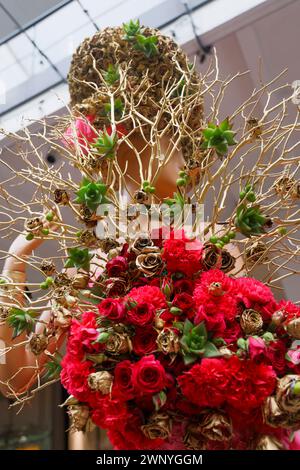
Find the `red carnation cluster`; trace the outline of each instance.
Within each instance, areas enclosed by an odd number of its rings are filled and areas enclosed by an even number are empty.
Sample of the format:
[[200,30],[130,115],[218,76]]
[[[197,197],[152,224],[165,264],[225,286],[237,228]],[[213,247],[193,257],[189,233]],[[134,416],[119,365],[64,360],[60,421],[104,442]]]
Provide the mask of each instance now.
[[[263,436],[281,440],[285,446],[289,435],[300,426],[300,404],[298,400],[298,391],[300,387],[300,308],[289,301],[276,302],[270,289],[262,283],[252,278],[234,278],[219,269],[201,269],[202,246],[196,241],[191,247],[186,237],[177,238],[173,235],[158,248],[150,239],[145,252],[145,240],[136,241],[107,263],[103,276],[103,299],[94,311],[85,313],[71,325],[66,354],[62,362],[61,380],[65,388],[79,403],[89,407],[91,419],[99,426],[108,430],[108,435],[115,449],[254,449]],[[123,295],[116,295],[107,290],[107,281],[124,283],[124,278],[127,284]],[[153,253],[148,274],[147,257],[152,249]],[[143,264],[139,257],[142,252]]]

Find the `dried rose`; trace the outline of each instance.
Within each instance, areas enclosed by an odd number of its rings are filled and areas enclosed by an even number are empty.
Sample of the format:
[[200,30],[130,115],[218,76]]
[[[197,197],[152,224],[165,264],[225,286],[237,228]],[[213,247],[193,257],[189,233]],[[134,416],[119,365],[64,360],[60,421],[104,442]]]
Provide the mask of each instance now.
[[143,248],[151,247],[154,245],[153,242],[149,236],[145,235],[144,236],[140,236],[135,239],[131,247],[131,249],[135,254],[139,255],[145,249]]
[[224,413],[216,411],[208,412],[204,414],[199,423],[199,431],[206,439],[211,440],[218,440],[222,441],[231,439],[232,435],[232,424],[229,416]]
[[260,314],[261,313],[259,313],[252,309],[247,309],[242,312],[240,319],[240,325],[245,334],[249,335],[253,335],[258,333],[261,329],[263,325],[263,320]]
[[90,412],[88,407],[84,405],[69,405],[67,409],[68,414],[70,419],[70,431],[74,432],[79,431],[84,431],[84,432],[92,430],[94,426],[90,418]]
[[123,333],[122,334],[114,332],[114,333],[110,335],[105,345],[106,349],[106,351],[112,354],[117,355],[124,354],[132,350],[132,345],[129,336]]
[[85,223],[87,227],[93,227],[97,225],[97,220],[96,213],[90,210],[87,206],[83,205],[81,205],[79,211],[81,220]]
[[187,426],[185,434],[183,440],[185,447],[190,450],[205,450],[207,447],[206,443],[206,439],[204,437],[199,431],[197,426],[196,424],[196,428],[194,423],[192,423]]
[[148,439],[166,439],[170,437],[172,430],[172,420],[167,413],[161,413],[153,413],[150,417],[146,425],[140,426],[143,432]]
[[110,278],[106,280],[105,287],[106,293],[108,297],[117,296],[121,296],[125,294],[130,288],[130,284],[126,276],[122,277],[115,278],[117,277]]
[[46,276],[50,276],[56,272],[56,268],[54,263],[51,261],[44,259],[41,264],[40,267],[40,268]]
[[39,355],[44,351],[46,350],[49,342],[49,338],[46,335],[42,334],[33,334],[30,340],[29,345],[31,352],[35,355]]
[[100,248],[106,253],[107,253],[111,250],[116,248],[120,245],[119,244],[115,239],[111,238],[108,237],[100,241]]
[[136,258],[136,264],[139,270],[147,277],[151,277],[157,274],[162,269],[163,263],[160,249],[157,247],[145,247],[142,251]]
[[205,243],[203,247],[202,256],[202,264],[204,269],[207,270],[214,268],[216,268],[220,269],[222,264],[222,260],[221,249],[220,249],[213,244],[211,243]]
[[156,341],[157,342],[158,350],[162,352],[164,354],[177,354],[180,350],[180,345],[179,338],[175,332],[170,328],[164,328],[159,334]]
[[300,412],[300,375],[287,375],[278,380],[276,392],[276,401],[280,409],[285,412],[294,414]]
[[91,389],[95,391],[99,391],[103,394],[107,394],[110,393],[112,386],[113,380],[113,376],[107,371],[98,371],[100,372],[91,373],[88,377],[88,384]]
[[255,450],[283,450],[284,448],[283,444],[276,437],[268,435],[264,435],[260,437],[256,443]]
[[54,318],[54,325],[57,327],[64,329],[68,328],[71,324],[73,316],[71,312],[67,309],[61,306],[58,306],[52,309],[52,313]]

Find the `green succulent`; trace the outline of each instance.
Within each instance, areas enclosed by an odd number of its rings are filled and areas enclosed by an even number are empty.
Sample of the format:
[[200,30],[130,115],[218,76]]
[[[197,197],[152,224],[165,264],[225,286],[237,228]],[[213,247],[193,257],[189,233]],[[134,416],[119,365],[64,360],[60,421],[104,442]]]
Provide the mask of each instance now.
[[103,75],[104,79],[108,85],[112,85],[116,82],[119,81],[120,77],[119,69],[114,65],[112,64],[110,64],[107,69],[107,71],[105,71]]
[[183,330],[183,335],[180,341],[183,355],[184,363],[186,364],[190,364],[196,361],[200,357],[214,357],[221,356],[216,346],[212,342],[208,341],[208,337],[205,325],[205,323],[203,322],[196,326],[187,319],[186,319],[184,323]]
[[265,232],[264,227],[266,223],[267,223],[269,219],[263,215],[260,209],[260,205],[249,207],[245,204],[240,204],[236,211],[235,224],[236,228],[243,234],[248,237],[252,235],[258,235]]
[[139,20],[133,21],[135,20],[131,20],[127,23],[123,23],[123,30],[125,34],[124,37],[125,40],[131,41],[135,39],[136,35],[140,34],[141,32],[141,28]]
[[229,122],[228,118],[227,118],[218,126],[212,123],[209,123],[207,128],[203,130],[203,136],[204,140],[202,144],[202,149],[209,149],[214,148],[219,156],[224,156],[228,151],[228,147],[231,146],[236,145],[237,142],[234,140],[235,132],[231,130],[232,127]]
[[92,259],[93,255],[89,253],[89,252],[88,248],[81,249],[76,247],[72,248],[68,248],[68,259],[65,264],[65,268],[67,268],[76,267],[77,269],[81,268],[85,270],[85,271],[89,271],[90,263],[91,258]]
[[137,34],[135,37],[135,41],[134,48],[138,50],[143,52],[147,58],[149,58],[157,54],[158,50],[156,45],[158,41],[158,40],[157,36],[151,36],[147,37],[141,34]]
[[[121,118],[123,113],[124,107],[122,100],[119,98],[117,98],[114,102],[114,108],[115,116],[117,119]],[[111,104],[109,103],[105,103],[104,107],[104,111],[107,116],[110,117],[111,115]],[[110,135],[109,137],[111,137]]]
[[117,134],[113,132],[110,136],[106,131],[100,133],[99,137],[93,145],[93,147],[97,150],[99,154],[104,155],[104,156],[109,158],[113,158],[115,154],[115,148],[117,141]]
[[81,183],[80,188],[77,192],[77,197],[74,202],[86,205],[90,210],[95,211],[100,204],[103,204],[109,202],[105,195],[107,191],[107,186],[103,183],[101,181],[96,183],[92,182],[88,179],[84,178]]
[[35,325],[35,321],[36,321],[35,317],[39,315],[36,312],[23,310],[19,308],[11,307],[9,313],[7,320],[8,324],[13,330],[12,338],[15,338],[24,332],[29,333],[33,332]]

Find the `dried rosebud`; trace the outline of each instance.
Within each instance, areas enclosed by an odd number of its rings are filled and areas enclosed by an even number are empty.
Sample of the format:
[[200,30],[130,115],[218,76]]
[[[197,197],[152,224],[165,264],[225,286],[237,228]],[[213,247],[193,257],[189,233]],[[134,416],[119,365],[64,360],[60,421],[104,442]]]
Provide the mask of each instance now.
[[49,342],[49,338],[46,335],[42,334],[33,334],[30,340],[29,344],[31,352],[35,355],[39,355],[46,350]]
[[280,441],[274,436],[266,435],[264,435],[260,437],[256,443],[255,450],[283,450],[284,448],[283,443]]
[[56,275],[54,279],[54,285],[57,287],[70,286],[72,281],[71,280],[66,273],[60,273]]
[[67,409],[68,414],[70,419],[70,432],[82,431],[87,432],[85,431],[90,431],[94,428],[92,422],[90,419],[90,412],[88,407],[84,405],[69,405]]
[[157,412],[152,414],[149,419],[146,425],[141,426],[142,431],[148,439],[166,439],[171,436],[172,428],[172,420],[167,413],[161,413]]
[[294,318],[285,325],[285,326],[287,333],[295,339],[300,339],[300,318]]
[[158,350],[162,352],[164,354],[177,354],[180,350],[180,345],[179,338],[175,332],[170,328],[164,328],[159,334],[156,341],[157,342]]
[[70,199],[68,194],[66,190],[58,189],[57,188],[54,192],[54,202],[58,204],[65,205],[67,205],[68,204]]
[[80,273],[78,274],[76,274],[72,279],[72,287],[75,289],[85,289],[88,285],[90,278],[88,274]]
[[54,326],[57,327],[64,329],[68,328],[71,324],[73,316],[71,312],[67,309],[61,306],[57,306],[56,308],[53,308],[52,312],[54,320]]
[[148,202],[149,196],[145,191],[141,190],[137,190],[134,194],[134,201],[137,203],[143,204]]
[[268,257],[266,253],[267,249],[266,244],[260,241],[255,241],[257,242],[252,243],[246,248],[245,253],[246,262],[249,267],[250,267],[257,263],[258,262],[262,263],[264,261],[268,259]]
[[222,441],[231,439],[232,435],[232,424],[229,416],[224,413],[217,411],[211,411],[203,415],[198,425],[199,427],[199,433],[203,435],[206,439],[211,440],[217,440]]
[[110,353],[115,355],[126,354],[126,353],[131,351],[132,349],[132,345],[129,336],[123,333],[122,334],[118,333],[114,332],[116,333],[111,334],[108,339],[105,345],[106,349],[106,351]]
[[88,377],[88,384],[91,389],[95,391],[99,391],[103,394],[107,394],[110,393],[112,387],[113,379],[113,375],[106,371],[98,371],[100,372],[91,373]]
[[214,282],[209,285],[209,291],[212,295],[217,296],[222,296],[224,293],[222,286],[223,285],[219,282]]
[[41,271],[47,276],[51,276],[56,272],[56,268],[54,263],[51,261],[44,259],[41,264],[40,267]]
[[116,257],[120,255],[121,251],[121,248],[119,247],[115,247],[117,248],[110,249],[108,253],[108,260],[111,260]]
[[164,328],[165,322],[163,319],[158,316],[156,316],[154,320],[155,326],[156,329],[161,330]]
[[294,414],[300,412],[300,376],[291,374],[283,377],[278,380],[276,392],[276,401],[280,409],[288,413]]
[[275,312],[274,312],[272,316],[272,323],[276,326],[277,326],[281,325],[284,321],[286,317],[286,315],[283,310],[279,310]]
[[96,245],[97,243],[98,245],[98,241],[96,237],[92,231],[88,230],[83,230],[80,234],[78,238],[79,242],[79,244],[84,246],[91,247]]
[[151,239],[148,235],[142,235],[144,236],[140,236],[135,239],[131,247],[131,250],[138,255],[145,249],[143,248],[151,247],[154,245],[152,240]]
[[36,217],[35,218],[27,219],[25,222],[24,227],[27,232],[38,234],[43,227],[43,222],[40,218]]
[[100,247],[103,252],[107,253],[111,250],[116,248],[120,245],[119,244],[115,239],[107,237],[107,238],[104,239],[100,241]]
[[240,325],[242,329],[246,335],[252,335],[256,334],[261,330],[263,325],[263,321],[262,317],[259,313],[252,309],[247,309],[242,312],[240,319]]
[[87,206],[83,205],[81,205],[79,211],[80,215],[80,219],[85,223],[87,227],[95,227],[97,224],[97,218],[95,212],[92,212]]
[[136,265],[139,270],[147,277],[151,277],[155,275],[161,271],[163,264],[160,249],[157,247],[145,247],[142,251],[136,258]]

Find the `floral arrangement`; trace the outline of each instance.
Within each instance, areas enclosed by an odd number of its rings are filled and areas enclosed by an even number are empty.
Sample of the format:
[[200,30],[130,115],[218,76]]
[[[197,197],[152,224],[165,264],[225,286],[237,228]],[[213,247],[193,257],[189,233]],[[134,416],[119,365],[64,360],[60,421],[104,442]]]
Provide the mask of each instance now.
[[[121,247],[118,255],[108,261],[101,277],[101,283],[109,294],[98,305],[98,311],[85,312],[81,318],[72,320],[66,354],[62,362],[61,382],[72,396],[67,402],[77,428],[86,428],[89,419],[106,430],[115,449],[262,449],[270,440],[282,449],[292,431],[300,425],[300,308],[288,301],[276,302],[270,289],[254,278],[227,276],[226,252],[211,245],[189,240],[182,232],[171,232],[170,237],[164,241],[139,236],[131,245],[126,244]],[[119,286],[126,281],[126,294]]]
[[[37,123],[38,131],[26,128],[16,134],[1,130],[11,144],[6,147],[18,158],[18,168],[5,158],[0,161],[9,174],[0,185],[0,233],[5,237],[26,236],[25,254],[2,251],[2,259],[18,267],[0,278],[0,328],[12,332],[0,354],[7,358],[7,370],[13,369],[15,349],[29,361],[0,382],[15,406],[23,407],[39,390],[60,380],[70,395],[66,401],[72,430],[90,430],[93,423],[105,429],[115,449],[265,449],[292,448],[294,433],[300,426],[300,307],[291,301],[278,299],[286,281],[299,276],[300,157],[294,137],[299,129],[299,110],[295,109],[289,85],[274,85],[281,75],[266,83],[260,76],[260,86],[226,118],[222,103],[227,91],[243,73],[221,81],[217,59],[215,55],[201,75],[174,41],[159,32],[133,21],[118,28],[107,28],[84,41],[75,52],[68,77],[72,109],[67,117],[55,116]],[[156,206],[170,210],[169,228],[140,231],[136,214],[126,213],[133,229],[130,233],[119,223],[125,197],[134,204],[143,206],[148,216]],[[186,235],[179,220],[188,204],[195,208],[191,225],[198,219],[198,206],[206,206],[204,230],[193,239]],[[50,148],[62,161],[50,168],[44,158]],[[14,189],[32,184],[31,197],[18,197]],[[169,195],[163,192],[166,173],[175,178]],[[40,257],[37,246],[50,240],[53,248]],[[26,282],[25,267],[35,274],[34,282]],[[67,339],[67,354],[59,352],[63,337]],[[118,227],[117,233],[106,232],[103,227]],[[288,97],[278,102],[278,89]]]

